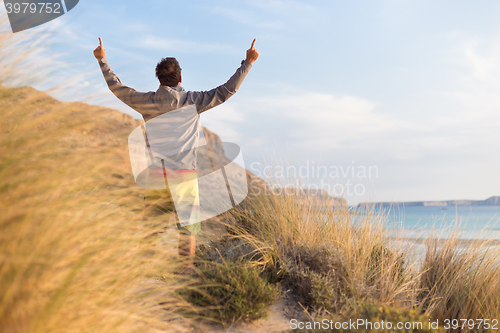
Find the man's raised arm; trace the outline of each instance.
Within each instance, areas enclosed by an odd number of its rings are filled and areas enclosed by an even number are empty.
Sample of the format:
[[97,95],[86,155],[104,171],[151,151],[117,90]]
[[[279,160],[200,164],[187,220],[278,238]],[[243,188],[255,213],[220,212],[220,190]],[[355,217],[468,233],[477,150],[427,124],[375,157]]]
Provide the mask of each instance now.
[[107,84],[109,88],[113,93],[118,98],[123,102],[129,106],[135,109],[146,101],[149,93],[142,93],[138,92],[134,89],[122,84],[120,80],[116,74],[112,71],[106,59],[105,60],[106,51],[103,46],[102,40],[99,36],[99,41],[100,45],[94,50],[94,56],[98,61]]
[[236,93],[253,64],[258,58],[259,54],[255,48],[256,39],[254,39],[250,48],[246,52],[246,58],[241,65],[229,80],[224,84],[216,88],[209,91],[193,93],[194,104],[195,104],[199,113],[203,112],[223,103],[233,95]]

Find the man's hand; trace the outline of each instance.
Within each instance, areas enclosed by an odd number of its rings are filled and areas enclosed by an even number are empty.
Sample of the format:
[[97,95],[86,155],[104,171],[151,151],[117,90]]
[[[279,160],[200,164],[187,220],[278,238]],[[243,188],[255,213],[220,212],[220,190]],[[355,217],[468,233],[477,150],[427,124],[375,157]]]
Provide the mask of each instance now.
[[258,59],[259,55],[258,51],[255,49],[255,45],[256,39],[254,39],[251,45],[250,49],[247,50],[246,55],[247,53],[246,60],[247,61],[252,64]]
[[100,45],[94,50],[94,55],[95,57],[98,61],[105,58],[106,51],[103,46],[103,43],[101,37],[99,37],[99,41]]

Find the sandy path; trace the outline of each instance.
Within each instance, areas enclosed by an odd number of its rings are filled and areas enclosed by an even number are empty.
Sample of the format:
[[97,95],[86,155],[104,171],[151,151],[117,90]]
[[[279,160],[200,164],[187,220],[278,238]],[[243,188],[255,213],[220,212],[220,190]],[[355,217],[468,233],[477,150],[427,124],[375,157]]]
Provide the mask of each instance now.
[[290,328],[290,320],[287,316],[286,311],[286,301],[281,297],[275,304],[271,306],[267,317],[250,323],[242,323],[233,325],[225,328],[220,325],[216,325],[208,326],[204,329],[194,332],[229,333],[276,333],[287,332]]
[[[196,333],[227,333],[276,333],[287,332],[290,328],[290,319],[300,317],[302,312],[301,307],[282,297],[276,303],[271,306],[267,317],[250,323],[238,323],[229,327],[225,327],[221,325],[208,325],[197,328],[186,328],[185,332]],[[178,231],[174,228],[168,228],[165,232],[158,235],[156,247],[162,250],[164,254],[168,254],[175,256],[177,251],[178,237]],[[144,284],[162,284],[162,282],[151,280],[147,280]],[[206,241],[200,237],[199,243]]]

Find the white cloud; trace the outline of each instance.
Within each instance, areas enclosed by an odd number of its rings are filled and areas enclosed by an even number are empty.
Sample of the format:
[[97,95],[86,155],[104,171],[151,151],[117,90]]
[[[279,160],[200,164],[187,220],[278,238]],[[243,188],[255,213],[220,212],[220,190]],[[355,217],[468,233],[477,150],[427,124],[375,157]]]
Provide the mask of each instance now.
[[442,94],[446,97],[455,100],[460,107],[459,109],[464,110],[464,121],[498,115],[500,108],[500,96],[498,93],[500,90],[500,30],[495,36],[490,39],[475,37],[469,38],[463,41],[454,49],[450,60],[455,66],[458,78],[454,85]]
[[378,115],[374,111],[377,106],[376,102],[353,96],[325,94],[310,92],[304,92],[300,94],[288,95],[260,99],[251,104],[260,105],[258,112],[261,116],[261,121],[265,123],[266,119],[270,122],[280,122],[278,126],[286,131],[286,137],[293,140],[293,144],[305,149],[340,149],[351,148],[365,145],[370,136],[389,132],[398,128],[401,122],[384,115]]
[[[226,121],[222,118],[218,119],[221,132],[233,127],[240,134],[236,137],[249,149],[255,150],[252,154],[257,155],[260,148],[256,145],[249,147],[249,140],[257,135],[270,145],[276,142],[280,145],[287,143],[292,147],[294,155],[314,154],[323,151],[331,153],[371,154],[386,157],[392,161],[408,161],[420,163],[432,155],[452,154],[457,157],[466,151],[473,149],[492,149],[494,144],[484,137],[497,136],[496,122],[500,115],[485,122],[480,118],[475,119],[468,113],[450,118],[438,113],[434,116],[408,119],[396,114],[389,114],[382,112],[386,106],[383,101],[373,101],[359,96],[326,94],[305,91],[293,94],[283,94],[271,97],[248,99],[240,96],[237,102],[231,104],[233,114],[242,114],[244,121]],[[478,127],[482,132],[480,136],[477,131]],[[221,115],[231,114],[221,112]]]
[[201,124],[221,137],[222,141],[234,142],[236,143],[240,141],[242,137],[242,133],[237,129],[241,126],[245,126],[246,119],[242,111],[236,109],[232,104],[224,104],[212,109],[211,109],[201,114]]

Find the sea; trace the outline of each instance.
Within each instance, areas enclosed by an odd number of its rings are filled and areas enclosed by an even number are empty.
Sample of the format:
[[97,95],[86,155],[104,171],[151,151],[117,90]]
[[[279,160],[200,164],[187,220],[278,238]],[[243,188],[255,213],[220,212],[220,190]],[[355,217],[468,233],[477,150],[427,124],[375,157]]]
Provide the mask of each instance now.
[[384,217],[388,230],[398,236],[412,238],[443,238],[456,237],[462,239],[496,239],[500,240],[500,206],[405,206],[400,205],[387,208],[378,208],[377,213],[381,213]]
[[[468,252],[470,242],[481,244],[483,251],[490,251],[495,248],[500,250],[500,206],[406,206],[401,205],[388,208],[379,208],[372,212],[381,216],[387,228],[386,232],[390,240],[390,246],[407,253],[411,253],[412,261],[417,267],[423,263],[428,247],[427,239],[431,238],[435,240],[445,241],[450,238],[457,240],[457,252]],[[438,242],[438,247],[445,243]]]

